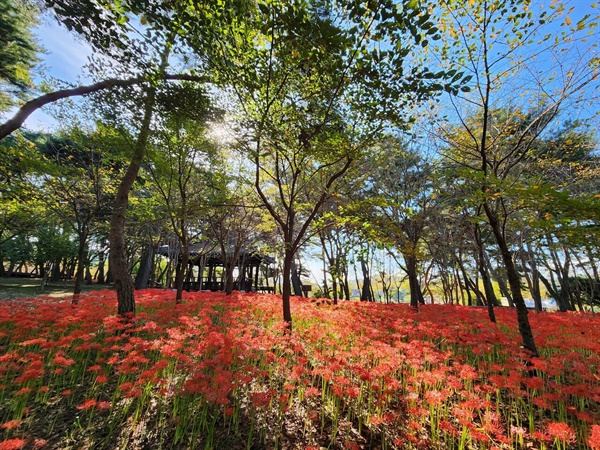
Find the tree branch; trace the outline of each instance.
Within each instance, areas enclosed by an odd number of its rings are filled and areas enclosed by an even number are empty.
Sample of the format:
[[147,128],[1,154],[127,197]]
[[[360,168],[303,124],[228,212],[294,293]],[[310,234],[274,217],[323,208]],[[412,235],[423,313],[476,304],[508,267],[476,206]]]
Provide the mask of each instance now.
[[[81,86],[74,88],[61,90],[46,94],[29,101],[22,105],[13,117],[8,120],[0,126],[0,141],[4,138],[21,127],[27,118],[38,109],[50,103],[69,97],[85,95],[105,89],[116,87],[128,87],[148,81],[148,77],[136,77],[128,79],[109,79],[85,86]],[[209,78],[183,74],[166,74],[161,78],[166,81],[186,81],[207,82]]]

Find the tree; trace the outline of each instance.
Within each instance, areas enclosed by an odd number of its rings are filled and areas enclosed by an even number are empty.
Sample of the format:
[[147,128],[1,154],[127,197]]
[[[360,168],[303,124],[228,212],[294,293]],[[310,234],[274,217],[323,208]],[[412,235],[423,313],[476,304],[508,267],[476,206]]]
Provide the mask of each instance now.
[[382,160],[374,160],[370,170],[370,177],[366,199],[367,217],[374,231],[375,237],[388,248],[395,248],[400,252],[404,260],[402,268],[407,274],[410,288],[411,305],[416,308],[424,299],[419,281],[418,263],[421,257],[421,244],[423,240],[427,223],[436,208],[435,202],[436,196],[433,191],[434,173],[433,165],[427,161],[407,143],[401,140],[391,138],[382,142],[379,156]]
[[202,122],[193,122],[175,114],[165,121],[165,127],[160,131],[156,132],[152,140],[155,151],[153,159],[148,168],[158,191],[164,210],[170,223],[171,230],[178,238],[180,249],[180,258],[176,272],[176,303],[182,300],[183,283],[190,256],[190,245],[195,236],[194,227],[207,205],[207,185],[211,185],[211,173],[214,168],[217,153],[214,145],[208,140],[206,124]]
[[0,0],[0,113],[6,110],[15,104],[15,98],[22,98],[25,93],[29,91],[32,85],[31,70],[39,60],[37,55],[40,50],[31,30],[37,21],[37,12],[34,3],[27,0]]
[[336,192],[339,183],[353,163],[387,124],[407,122],[406,108],[445,88],[452,90],[450,84],[442,85],[445,73],[433,73],[425,66],[409,65],[409,53],[419,45],[425,46],[428,39],[438,37],[428,14],[412,1],[397,3],[384,1],[374,5],[350,1],[341,4],[325,1],[306,2],[259,2],[249,11],[244,27],[227,30],[217,38],[213,60],[219,70],[219,77],[233,89],[243,112],[248,132],[245,147],[254,166],[255,187],[263,204],[278,225],[284,245],[282,304],[284,320],[290,328],[292,319],[290,306],[292,262],[296,253],[307,238],[307,231],[325,202]]
[[[89,239],[94,232],[96,224],[106,220],[109,216],[115,193],[114,187],[121,174],[122,164],[120,160],[119,147],[124,145],[113,130],[100,126],[94,132],[86,132],[76,126],[66,132],[48,137],[40,147],[40,153],[44,156],[38,175],[45,182],[38,192],[56,216],[60,218],[63,225],[70,227],[77,237],[78,244],[77,257],[77,267],[74,290],[74,301],[81,292],[87,260]],[[34,179],[33,184],[39,181]]]
[[[515,167],[523,160],[542,133],[568,102],[577,102],[598,77],[598,69],[592,49],[583,54],[577,51],[577,61],[569,61],[570,67],[563,66],[567,50],[578,50],[574,39],[588,32],[588,16],[571,28],[571,19],[564,18],[561,36],[552,41],[551,34],[544,35],[543,30],[547,24],[557,24],[565,12],[564,5],[553,5],[551,9],[534,10],[528,2],[509,0],[485,0],[466,4],[443,2],[443,29],[448,36],[458,38],[446,40],[439,54],[454,56],[452,64],[458,64],[474,78],[473,93],[462,98],[469,107],[466,114],[459,106],[456,99],[452,99],[458,118],[458,126],[464,133],[464,139],[454,144],[466,155],[463,165],[471,171],[479,189],[481,206],[500,252],[517,312],[519,329],[524,347],[534,356],[538,354],[527,315],[527,310],[522,294],[519,274],[508,239],[506,227],[506,197],[502,190]],[[543,47],[544,58],[556,57],[556,65],[547,72],[536,72],[530,64],[539,55],[539,51],[528,53],[528,42],[536,42]],[[510,82],[519,82],[517,93],[527,99],[515,99],[510,93]],[[527,100],[532,101],[530,110],[520,107]],[[560,78],[552,73],[553,68]]]
[[[131,147],[130,163],[118,187],[109,233],[110,248],[109,261],[118,298],[118,312],[122,317],[135,313],[134,285],[126,259],[125,226],[129,195],[142,163],[146,156],[147,145],[150,137],[160,81],[170,78],[166,72],[171,62],[189,47],[176,44],[182,34],[181,23],[173,17],[182,9],[188,8],[188,4],[156,4],[150,8],[147,4],[102,2],[84,3],[67,0],[48,0],[48,4],[67,27],[83,36],[96,53],[94,72],[104,75],[108,68],[119,74],[126,74],[125,79],[112,78],[83,89],[90,92],[98,91],[112,96],[111,106],[129,116],[129,126],[136,138]],[[196,24],[211,26],[210,11],[202,9],[203,15],[196,14],[194,19]],[[134,92],[122,90],[117,102],[114,91],[106,92],[105,87],[129,87],[138,86]],[[53,98],[40,99],[42,103],[66,95],[80,95],[80,90],[58,93]],[[187,72],[178,79],[205,80]],[[133,15],[138,19],[133,26],[129,20]],[[138,114],[131,114],[131,110],[137,110]]]

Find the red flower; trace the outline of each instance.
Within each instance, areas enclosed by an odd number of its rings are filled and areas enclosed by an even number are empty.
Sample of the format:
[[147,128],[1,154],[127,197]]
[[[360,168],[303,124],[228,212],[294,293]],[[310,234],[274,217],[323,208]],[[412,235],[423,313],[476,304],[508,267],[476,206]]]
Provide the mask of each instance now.
[[320,395],[320,391],[318,388],[314,387],[307,387],[305,391],[305,397],[314,397]]
[[71,359],[65,357],[61,355],[56,355],[53,359],[53,363],[58,366],[62,366],[67,367],[71,366],[75,364],[75,361]]
[[17,438],[13,439],[11,439],[0,442],[0,450],[18,450],[25,446],[26,442],[25,440]]
[[97,401],[94,399],[90,399],[86,400],[81,404],[77,406],[77,409],[82,410],[87,410],[92,408],[96,406],[97,405]]
[[574,442],[576,438],[575,432],[567,424],[560,422],[550,422],[547,428],[547,432],[550,437],[563,442]]
[[13,420],[6,422],[1,425],[0,424],[0,428],[5,429],[12,429],[17,427],[23,422],[20,420]]
[[46,446],[47,444],[47,440],[39,438],[35,438],[33,448],[36,449],[40,449]]
[[588,440],[588,444],[592,450],[600,450],[600,425],[592,425],[590,430],[590,434]]

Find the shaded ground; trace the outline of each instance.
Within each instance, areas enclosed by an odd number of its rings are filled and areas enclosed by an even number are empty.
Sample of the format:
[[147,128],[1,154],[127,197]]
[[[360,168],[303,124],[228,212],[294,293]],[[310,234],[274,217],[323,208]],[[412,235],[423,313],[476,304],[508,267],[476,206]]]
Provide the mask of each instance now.
[[[74,284],[73,280],[49,283],[42,289],[41,282],[43,281],[39,278],[4,278],[0,277],[0,300],[12,300],[20,298],[27,298],[36,297],[43,295],[60,298],[73,294]],[[82,291],[87,292],[96,290],[107,289],[107,285],[92,284],[92,285],[82,285]]]

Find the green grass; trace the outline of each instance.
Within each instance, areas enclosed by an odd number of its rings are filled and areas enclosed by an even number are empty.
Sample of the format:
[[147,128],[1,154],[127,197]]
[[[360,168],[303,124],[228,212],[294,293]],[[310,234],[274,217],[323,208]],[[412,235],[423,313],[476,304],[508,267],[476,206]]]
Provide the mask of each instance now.
[[[37,297],[41,295],[45,295],[59,298],[73,294],[74,286],[74,280],[54,282],[50,282],[42,289],[41,282],[43,281],[39,278],[4,278],[0,277],[0,301],[5,300],[12,300],[22,298],[28,298]],[[84,284],[82,287],[82,292],[86,292],[105,289],[109,286],[101,285],[96,284],[88,285]]]

